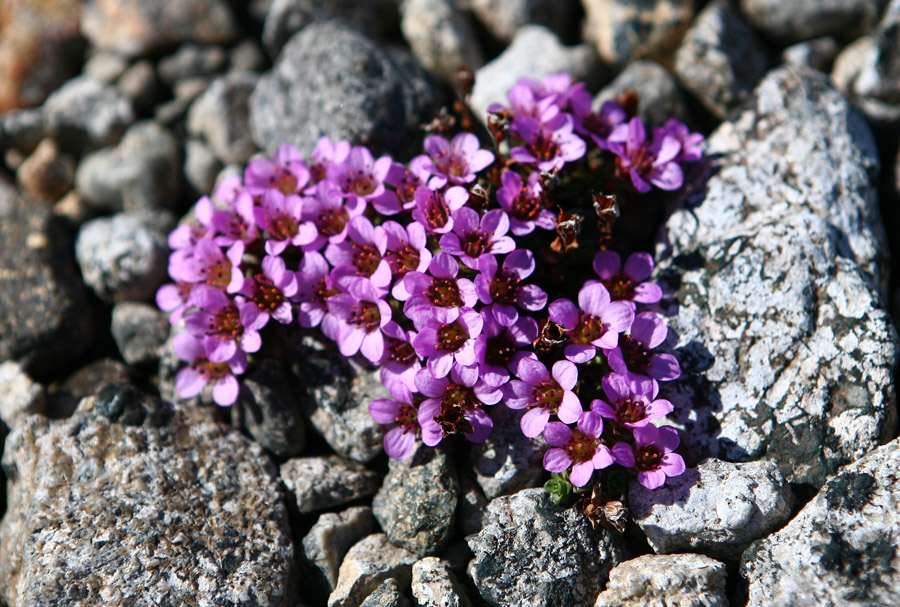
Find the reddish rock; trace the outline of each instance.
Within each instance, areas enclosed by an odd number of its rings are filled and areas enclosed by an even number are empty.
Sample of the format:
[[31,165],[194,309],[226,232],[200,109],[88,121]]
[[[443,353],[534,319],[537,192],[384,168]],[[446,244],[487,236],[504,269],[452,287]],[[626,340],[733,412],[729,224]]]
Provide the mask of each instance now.
[[56,142],[51,139],[43,139],[33,153],[19,166],[17,173],[17,180],[20,186],[30,198],[52,202],[57,200],[70,189],[73,183],[75,169],[74,162],[70,156],[61,154]]

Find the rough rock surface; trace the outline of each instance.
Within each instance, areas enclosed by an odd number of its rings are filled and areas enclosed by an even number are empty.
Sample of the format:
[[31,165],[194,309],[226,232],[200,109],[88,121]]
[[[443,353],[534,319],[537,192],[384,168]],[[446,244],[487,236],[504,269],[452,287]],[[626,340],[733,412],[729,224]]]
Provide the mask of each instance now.
[[603,101],[615,98],[629,89],[639,94],[638,115],[647,125],[661,125],[671,117],[689,123],[689,117],[683,94],[672,75],[658,63],[648,60],[640,60],[630,64],[611,82],[598,93],[593,102],[595,108],[600,106]]
[[256,73],[235,71],[213,81],[201,96],[195,100],[189,111],[187,125],[189,133],[205,138],[216,157],[224,164],[245,164],[257,150],[250,133],[249,122],[249,97],[257,83],[259,77]]
[[469,14],[459,9],[456,2],[452,0],[403,0],[402,5],[401,29],[414,55],[425,67],[448,83],[454,83],[457,72],[465,65],[475,70],[484,63],[484,57]]
[[490,605],[515,607],[546,606],[571,607],[587,604],[594,599],[607,582],[610,570],[624,560],[625,551],[620,538],[604,528],[593,530],[585,517],[573,509],[563,509],[556,505],[544,490],[535,488],[495,499],[488,506],[484,526],[478,534],[468,537],[467,542],[476,556],[468,571],[480,593]]
[[575,13],[575,2],[571,0],[466,0],[469,8],[493,35],[500,39],[508,42],[514,38],[519,29],[527,24],[535,24],[544,26],[560,36],[564,36],[572,26]]
[[721,118],[751,95],[753,88],[765,71],[767,64],[767,56],[758,38],[738,13],[722,0],[710,4],[697,16],[675,56],[675,73],[687,89],[694,93],[711,112]]
[[71,240],[58,222],[52,221],[48,207],[30,202],[19,196],[14,187],[0,178],[0,362],[16,358],[30,372],[46,370],[51,367],[57,367],[77,359],[90,344],[91,321],[71,250]]
[[683,446],[690,464],[711,456],[731,461],[776,460],[788,481],[820,486],[831,472],[894,436],[897,418],[892,377],[897,355],[897,336],[878,294],[885,291],[886,247],[873,184],[880,167],[870,129],[819,71],[786,67],[773,70],[760,84],[750,105],[732,122],[726,122],[709,138],[709,155],[718,159],[716,173],[666,222],[664,241],[658,250],[659,274],[678,302],[667,322],[684,373],[681,379],[666,385],[666,396],[676,405],[671,420],[681,425]]
[[321,135],[328,135],[332,140],[349,139],[368,145],[377,152],[387,150],[400,155],[418,150],[417,138],[412,136],[420,124],[428,120],[437,103],[436,93],[423,69],[404,51],[389,49],[342,24],[335,22],[315,22],[296,34],[283,49],[273,69],[263,75],[250,99],[250,123],[253,139],[260,148],[272,155],[283,142],[293,143],[303,155],[310,155]]
[[696,551],[718,558],[736,560],[752,541],[764,537],[789,519],[794,501],[793,493],[774,462],[765,461],[737,464],[711,459],[677,477],[669,479],[665,485],[655,490],[648,490],[635,481],[629,488],[629,502],[634,520],[644,532],[652,548],[658,553]]
[[520,420],[524,412],[512,410],[500,403],[489,411],[494,423],[493,433],[485,442],[470,445],[470,454],[477,481],[488,499],[517,492],[522,489],[539,485],[545,473],[543,466],[543,454],[547,447],[541,436],[532,440],[524,436],[520,428]]
[[293,502],[300,513],[306,513],[341,505],[354,500],[374,493],[378,485],[378,475],[366,469],[358,463],[335,456],[293,458],[280,466],[280,476]]
[[40,416],[32,416],[8,438],[2,462],[10,477],[9,509],[0,526],[0,594],[8,605],[94,605],[98,604],[171,605],[181,604],[293,605],[290,589],[294,558],[287,517],[274,471],[260,449],[236,433],[205,419],[180,419],[160,428],[114,424],[103,416],[79,414],[70,419],[52,422]]
[[439,558],[431,557],[426,557],[413,564],[411,586],[413,596],[418,607],[471,607],[471,603],[464,590],[447,563]]
[[393,578],[389,578],[376,588],[360,605],[360,607],[409,607],[410,603],[403,593],[397,580]]
[[114,306],[112,311],[110,329],[123,360],[129,365],[138,365],[151,364],[158,361],[160,349],[166,341],[169,331],[168,315],[152,305],[139,302],[123,302]]
[[31,379],[19,363],[12,361],[8,361],[0,364],[0,419],[9,428],[14,428],[30,415],[43,412],[46,404],[46,394],[43,386]]
[[57,200],[71,188],[73,182],[75,169],[74,162],[69,155],[61,154],[58,146],[53,139],[44,139],[38,145],[33,153],[21,163],[16,173],[17,181],[19,185],[30,198],[52,202]]
[[725,592],[726,568],[724,564],[711,558],[696,554],[675,554],[662,556],[645,555],[621,564],[611,571],[606,590],[599,595],[593,607],[728,607],[729,603]]
[[900,438],[844,468],[829,480],[815,498],[783,529],[751,546],[743,555],[740,574],[749,581],[749,607],[767,607],[773,605],[790,605],[798,607],[820,607],[894,605],[900,604],[900,555],[897,548],[897,538],[900,533]]
[[78,154],[101,147],[115,144],[125,130],[135,119],[134,110],[125,97],[111,85],[83,75],[72,79],[49,96],[43,106],[43,116],[48,135],[55,138],[62,149]]
[[415,555],[404,549],[391,544],[386,535],[381,533],[371,535],[357,543],[349,550],[340,567],[336,588],[328,598],[328,607],[357,607],[385,581],[391,578],[396,578],[399,588],[406,588],[410,585],[412,565],[417,560]]
[[776,0],[741,0],[740,5],[742,11],[756,28],[768,36],[784,42],[799,41],[832,34],[851,37],[855,34],[870,28],[875,22],[887,0],[794,0],[787,2]]
[[338,578],[340,564],[351,547],[364,538],[378,531],[378,525],[369,506],[357,506],[338,513],[323,513],[302,540],[302,553],[306,559],[320,574],[320,584],[326,596],[333,590]]
[[444,450],[431,448],[420,443],[412,456],[403,460],[391,460],[388,473],[381,488],[373,499],[373,511],[381,526],[393,544],[400,546],[421,557],[435,553],[446,545],[452,533],[459,492],[459,488],[453,464]]

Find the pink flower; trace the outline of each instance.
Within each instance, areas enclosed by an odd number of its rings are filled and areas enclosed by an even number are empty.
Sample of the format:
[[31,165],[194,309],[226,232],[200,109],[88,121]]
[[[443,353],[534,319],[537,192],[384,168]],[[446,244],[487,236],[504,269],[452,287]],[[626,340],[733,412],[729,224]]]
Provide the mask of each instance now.
[[262,196],[262,206],[254,207],[253,214],[256,224],[268,233],[268,237],[265,242],[265,251],[271,255],[279,255],[290,245],[298,246],[307,245],[315,240],[318,234],[314,226],[307,222],[301,223],[301,212],[303,201],[296,193],[286,196],[280,191],[273,189],[267,189]]
[[206,285],[197,285],[191,292],[191,302],[201,309],[185,316],[185,326],[189,333],[196,337],[207,337],[204,342],[208,349],[206,355],[212,363],[221,363],[230,360],[238,348],[249,353],[258,351],[261,345],[259,331],[269,318],[264,317],[255,304],[248,302],[243,296],[238,296],[233,300],[222,291]]
[[184,314],[190,304],[190,292],[193,286],[192,283],[178,282],[176,283],[169,283],[161,286],[156,294],[155,301],[160,310],[170,312],[169,321],[171,325],[176,324]]
[[379,363],[384,351],[384,340],[381,330],[391,319],[391,307],[382,297],[378,290],[367,278],[357,278],[349,284],[348,292],[335,295],[327,299],[328,312],[339,321],[335,340],[343,356],[352,356],[359,352],[373,363]]
[[588,484],[595,470],[606,468],[614,462],[611,452],[600,440],[603,428],[602,418],[591,412],[585,412],[579,417],[575,431],[562,422],[549,422],[544,431],[544,439],[553,447],[544,454],[544,468],[550,472],[559,473],[571,468],[569,479],[574,486],[582,487]]
[[410,272],[403,278],[403,290],[399,293],[395,288],[395,296],[402,301],[404,296],[408,296],[404,308],[404,313],[415,323],[421,318],[431,318],[434,314],[434,310],[438,308],[455,309],[474,306],[478,301],[475,287],[471,280],[464,278],[457,278],[459,271],[459,265],[455,258],[447,253],[441,252],[434,256],[428,267],[429,274],[418,272]]
[[478,372],[476,367],[464,367],[454,363],[451,369],[449,375],[441,378],[434,377],[428,368],[421,369],[416,376],[415,383],[420,392],[429,398],[420,404],[418,412],[418,420],[422,430],[422,439],[427,446],[435,446],[446,436],[454,434],[463,434],[469,441],[477,443],[483,442],[490,436],[493,426],[493,421],[481,405],[486,401],[498,402],[497,391],[478,382]]
[[468,132],[463,132],[454,136],[450,142],[438,135],[433,135],[426,138],[424,142],[424,147],[431,159],[431,165],[424,167],[433,174],[454,184],[470,183],[476,180],[476,175],[494,161],[494,155],[490,151],[480,148],[480,144],[476,135]]
[[241,292],[259,308],[262,327],[272,318],[282,324],[289,324],[293,318],[293,312],[290,298],[297,294],[298,288],[297,279],[295,273],[287,270],[283,258],[268,255],[262,259],[261,268],[263,272],[245,280],[245,285]]
[[506,388],[507,406],[512,409],[528,408],[520,423],[523,434],[529,438],[539,436],[544,430],[552,413],[566,424],[577,422],[582,414],[581,403],[573,391],[578,379],[577,367],[568,360],[557,361],[553,366],[551,376],[544,364],[533,358],[520,358],[517,362],[514,372],[521,380],[511,380]]
[[449,232],[453,228],[454,222],[453,214],[468,201],[469,195],[465,188],[458,186],[453,186],[442,192],[424,186],[417,188],[415,195],[416,206],[412,212],[413,219],[424,226],[427,232],[441,234]]
[[434,308],[432,318],[421,318],[417,324],[418,333],[411,343],[419,356],[427,361],[427,367],[436,378],[446,377],[454,362],[463,366],[470,366],[476,363],[474,344],[483,327],[483,320],[480,314],[470,307],[461,308]]
[[368,407],[370,415],[377,423],[386,425],[393,424],[393,427],[384,435],[384,446],[386,454],[390,457],[396,459],[405,459],[413,453],[416,438],[420,430],[418,419],[418,412],[413,400],[413,395],[408,386],[400,381],[389,387],[393,399],[382,398],[371,401]]
[[299,326],[310,328],[319,326],[326,314],[327,306],[326,302],[329,297],[336,295],[340,292],[331,279],[330,272],[331,268],[325,258],[319,252],[312,251],[305,253],[300,263],[299,271],[296,275],[298,286],[296,298],[301,302],[298,317]]
[[613,420],[618,426],[632,429],[645,426],[653,419],[664,417],[674,410],[672,403],[664,399],[655,399],[658,393],[658,384],[650,380],[642,380],[635,376],[630,377],[614,373],[603,376],[602,383],[603,389],[609,402],[597,398],[591,402],[591,410],[604,418]]
[[230,406],[236,401],[239,393],[239,384],[234,375],[244,373],[247,367],[246,354],[241,350],[236,350],[231,358],[219,363],[210,362],[205,355],[210,346],[204,343],[208,338],[198,339],[186,333],[178,333],[173,339],[173,348],[176,355],[180,360],[190,363],[188,367],[182,368],[175,376],[175,386],[179,397],[185,399],[192,398],[200,394],[207,384],[213,383],[212,395],[215,402],[221,406]]
[[315,238],[303,247],[304,251],[319,250],[327,243],[340,243],[346,238],[349,222],[364,212],[366,204],[365,199],[354,196],[345,201],[341,190],[334,184],[329,181],[323,181],[317,184],[314,197],[304,199],[302,211],[302,218],[304,222],[309,222],[318,232]]
[[672,452],[679,446],[680,440],[677,430],[669,426],[657,427],[651,424],[634,428],[634,447],[626,443],[617,443],[611,450],[616,463],[628,468],[636,468],[638,481],[649,490],[656,489],[664,484],[667,477],[678,476],[686,470],[682,456]]
[[224,290],[229,293],[236,293],[242,288],[244,278],[239,266],[245,249],[243,242],[239,241],[235,243],[224,253],[220,247],[210,238],[202,238],[193,247],[176,251],[171,254],[169,260],[169,274],[175,281],[190,283],[203,283]]
[[302,159],[300,152],[292,144],[285,143],[280,146],[272,160],[262,158],[251,161],[248,165],[245,172],[245,187],[248,193],[254,196],[262,195],[266,190],[275,189],[285,195],[296,194],[302,192],[309,180],[310,174],[308,169]]
[[446,252],[459,257],[463,264],[472,269],[477,269],[479,260],[486,256],[507,253],[515,249],[515,241],[506,234],[509,228],[509,218],[502,209],[493,209],[480,216],[473,208],[463,206],[453,214],[453,231],[444,234],[440,239],[440,245]]
[[539,332],[537,321],[528,317],[521,317],[510,326],[506,327],[497,322],[491,313],[483,309],[481,313],[484,321],[482,332],[476,339],[474,347],[481,377],[487,384],[500,387],[510,379],[509,370],[514,368],[520,357],[535,355],[527,350],[538,336]]
[[633,306],[625,302],[611,302],[609,294],[605,287],[597,282],[591,282],[582,287],[578,296],[579,309],[568,299],[558,299],[549,306],[549,316],[552,321],[562,326],[566,331],[569,341],[564,351],[566,358],[573,362],[581,364],[593,359],[598,348],[613,348],[618,342],[619,334],[628,329],[634,318]]
[[392,294],[398,301],[405,301],[412,295],[406,291],[403,278],[411,272],[425,273],[433,257],[431,252],[427,247],[427,236],[422,225],[417,222],[412,222],[405,227],[394,221],[385,221],[381,226],[386,236],[386,251],[383,258],[388,262],[392,275],[395,279]]
[[328,179],[336,183],[344,192],[352,197],[358,197],[369,201],[381,196],[385,191],[384,182],[392,163],[390,156],[382,156],[376,161],[367,147],[355,146],[351,150],[346,161],[342,163],[333,163],[328,167],[327,172]]
[[573,133],[574,123],[570,115],[565,113],[558,113],[548,120],[543,115],[540,121],[529,116],[518,117],[512,127],[523,141],[524,145],[511,148],[510,157],[519,163],[536,164],[539,171],[548,171],[561,168],[567,163],[580,159],[586,153],[586,143]]
[[593,268],[608,291],[613,301],[628,300],[640,303],[650,304],[659,302],[662,297],[662,289],[654,283],[644,282],[652,273],[654,266],[653,258],[649,253],[641,252],[635,252],[629,256],[623,270],[621,260],[617,252],[612,251],[600,251],[595,256],[593,262]]
[[623,172],[627,173],[638,192],[645,193],[651,191],[651,184],[663,190],[672,191],[681,187],[684,181],[682,169],[675,160],[681,150],[681,144],[678,139],[664,132],[660,133],[663,137],[648,143],[646,130],[640,119],[634,116],[628,123],[617,126],[607,139],[609,150],[618,155],[618,162]]
[[671,354],[654,352],[653,350],[664,342],[667,336],[668,330],[661,318],[653,312],[647,311],[634,316],[630,335],[622,335],[617,346],[611,349],[604,346],[604,352],[612,369],[617,373],[624,374],[629,373],[651,377],[657,380],[666,381],[677,379],[682,374],[677,359]]
[[323,136],[318,141],[316,147],[311,155],[309,163],[309,169],[312,182],[316,184],[325,179],[329,165],[344,163],[349,155],[351,148],[351,144],[347,141],[340,141],[334,144],[327,136]]
[[510,230],[514,236],[524,236],[534,231],[536,226],[546,230],[555,230],[555,217],[554,213],[545,208],[545,202],[539,180],[541,174],[537,171],[533,171],[529,174],[527,182],[523,183],[522,177],[516,172],[511,170],[505,170],[501,176],[502,187],[497,190],[496,197],[499,204],[508,214],[510,218]]
[[529,311],[541,310],[546,305],[547,297],[546,293],[536,285],[520,283],[534,272],[535,264],[533,255],[528,249],[518,249],[511,252],[505,259],[501,269],[493,255],[481,256],[478,269],[482,272],[475,277],[474,284],[479,301],[484,304],[493,304],[490,309],[493,316],[501,325],[510,326],[519,318],[517,306]]
[[335,268],[336,276],[350,275],[368,278],[378,289],[386,289],[391,281],[391,271],[388,262],[384,257],[387,245],[387,235],[381,226],[373,226],[370,220],[364,216],[357,216],[350,222],[347,239],[339,243],[330,243],[325,250],[325,257]]
[[385,349],[380,374],[381,381],[386,387],[390,388],[394,382],[401,381],[411,390],[415,390],[414,377],[421,367],[420,360],[411,342],[417,334],[413,331],[405,331],[393,320],[382,327],[385,343]]

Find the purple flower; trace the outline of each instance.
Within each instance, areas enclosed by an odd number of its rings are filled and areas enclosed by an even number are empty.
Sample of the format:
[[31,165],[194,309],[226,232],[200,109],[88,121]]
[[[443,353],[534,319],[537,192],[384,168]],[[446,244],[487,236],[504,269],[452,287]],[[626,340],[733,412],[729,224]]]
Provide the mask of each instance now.
[[359,352],[373,363],[379,363],[384,351],[384,340],[381,330],[391,319],[391,307],[381,296],[378,290],[367,278],[357,278],[349,284],[348,292],[335,295],[327,299],[328,312],[339,320],[337,335],[335,339],[343,356],[352,356]]
[[406,301],[410,296],[405,287],[403,278],[410,272],[426,272],[433,257],[431,252],[427,247],[427,237],[424,227],[417,222],[412,222],[404,228],[401,224],[394,221],[385,221],[381,226],[386,235],[387,243],[384,258],[389,265],[392,276],[396,279],[392,293],[397,300]]
[[676,158],[676,162],[691,162],[700,160],[704,154],[700,145],[705,139],[702,134],[695,132],[692,133],[686,125],[678,120],[673,118],[666,121],[663,127],[654,129],[654,139],[660,139],[667,135],[671,136],[680,142],[681,146],[681,150],[679,154]]
[[555,362],[550,374],[544,364],[534,358],[523,357],[518,360],[514,372],[521,380],[510,380],[506,387],[507,406],[512,409],[529,409],[521,419],[520,424],[523,434],[529,438],[539,436],[547,426],[550,415],[554,413],[563,423],[573,423],[580,419],[582,408],[580,401],[573,391],[578,379],[577,367],[569,361],[563,360]]
[[563,472],[571,467],[569,478],[572,484],[577,487],[583,487],[589,482],[595,470],[606,468],[614,462],[610,449],[600,442],[603,427],[602,418],[591,412],[585,412],[579,417],[575,431],[562,422],[549,422],[544,432],[544,439],[553,447],[545,453],[543,463],[546,470],[556,473]]
[[236,401],[239,393],[239,384],[234,375],[244,373],[247,367],[246,353],[237,349],[229,360],[214,364],[206,358],[206,351],[210,348],[204,343],[208,338],[198,339],[186,333],[178,333],[173,339],[173,350],[178,358],[191,364],[177,372],[175,379],[175,388],[180,398],[186,399],[196,397],[208,383],[213,383],[212,393],[214,401],[221,406],[230,406]]
[[598,112],[591,112],[578,116],[581,121],[583,131],[586,131],[597,146],[602,149],[609,150],[609,145],[607,139],[616,126],[624,123],[628,118],[627,113],[616,101],[608,100],[602,104]]
[[254,196],[258,196],[271,189],[275,189],[286,195],[300,193],[309,181],[310,175],[309,171],[302,159],[300,152],[292,144],[285,143],[280,146],[272,160],[262,158],[251,161],[248,165],[245,172],[245,187],[248,193]]
[[591,404],[591,410],[602,417],[614,420],[620,427],[633,428],[645,426],[653,419],[664,417],[673,411],[674,407],[667,399],[655,399],[658,393],[658,384],[652,381],[611,373],[602,378],[602,387],[610,403],[600,399],[593,400]]
[[385,343],[383,359],[380,374],[381,381],[386,387],[390,388],[394,382],[401,381],[412,390],[416,389],[414,378],[421,366],[419,359],[411,342],[417,334],[413,331],[404,331],[393,319],[382,328]]
[[492,152],[481,148],[477,136],[468,132],[461,132],[453,137],[450,142],[438,135],[431,135],[424,140],[424,148],[431,159],[431,165],[424,167],[433,174],[454,184],[470,183],[476,180],[476,174],[491,164],[495,160]]
[[400,210],[401,206],[405,210],[410,210],[415,207],[415,193],[418,188],[426,185],[431,175],[428,169],[433,161],[426,155],[419,155],[412,159],[407,166],[397,162],[393,162],[384,181],[396,190],[396,210],[390,209],[386,212],[373,202],[373,206],[383,214],[388,215],[394,214]]
[[441,234],[449,232],[453,227],[453,214],[459,209],[465,205],[469,197],[468,192],[462,186],[454,186],[449,188],[444,192],[437,191],[428,187],[418,187],[415,193],[416,206],[412,212],[413,219],[424,226],[427,232]]
[[184,224],[177,227],[168,235],[168,247],[174,250],[192,248],[202,239],[213,236],[214,229],[212,223],[214,211],[213,205],[208,196],[202,196],[193,207],[193,214],[197,222]]
[[471,307],[462,308],[434,308],[432,317],[427,319],[421,318],[417,324],[418,333],[412,341],[412,345],[419,356],[427,360],[427,367],[436,378],[446,377],[454,361],[463,366],[470,366],[476,363],[474,343],[483,328],[483,317]]
[[484,323],[481,334],[476,338],[474,347],[481,377],[487,384],[500,387],[510,379],[509,369],[513,369],[520,357],[529,355],[534,357],[533,353],[522,351],[538,337],[539,331],[537,323],[533,318],[521,317],[510,326],[506,327],[497,322],[493,314],[482,312]]
[[395,297],[402,300],[404,295],[409,296],[404,307],[404,313],[415,323],[418,319],[431,317],[435,308],[457,309],[465,306],[472,307],[478,302],[475,287],[471,280],[464,278],[456,278],[459,271],[459,265],[455,258],[447,253],[441,252],[434,256],[428,267],[430,275],[419,272],[410,272],[403,278],[403,292],[398,293],[395,288]]
[[643,194],[651,190],[651,184],[661,189],[669,191],[676,190],[683,185],[683,171],[675,160],[681,150],[681,144],[676,138],[666,134],[661,138],[648,143],[646,130],[640,119],[634,116],[628,123],[617,126],[607,139],[609,150],[618,155],[618,163],[622,171],[630,176],[635,188]]
[[177,282],[162,285],[157,292],[155,298],[156,303],[159,309],[166,312],[170,312],[169,321],[171,325],[176,324],[184,314],[190,304],[190,292],[193,286],[191,283]]
[[325,257],[335,268],[335,277],[345,275],[361,276],[367,278],[379,289],[386,289],[391,281],[391,271],[388,262],[384,257],[387,245],[387,236],[383,228],[373,226],[370,220],[364,216],[357,216],[350,222],[347,239],[342,242],[329,244],[325,251]]
[[532,232],[537,226],[547,230],[555,230],[555,215],[544,206],[545,202],[539,181],[540,175],[538,171],[533,171],[529,174],[527,182],[523,184],[522,178],[516,171],[506,170],[501,175],[502,187],[497,190],[496,197],[499,204],[508,214],[510,218],[510,231],[516,236],[526,235]]
[[594,358],[597,348],[613,348],[618,342],[619,334],[628,329],[634,319],[634,308],[627,302],[611,302],[609,294],[605,287],[598,282],[590,282],[581,289],[578,296],[579,309],[568,299],[558,299],[549,306],[549,319],[565,328],[569,342],[564,351],[566,358],[575,363],[584,363]]
[[635,252],[629,256],[623,269],[620,256],[615,251],[600,251],[595,256],[593,262],[593,268],[608,291],[613,301],[628,300],[640,303],[650,304],[659,302],[662,297],[662,290],[656,283],[644,282],[652,273],[654,266],[653,257],[647,252]]
[[331,279],[330,272],[331,268],[323,256],[319,252],[312,251],[305,253],[300,263],[299,271],[296,275],[298,284],[297,299],[301,302],[298,317],[299,324],[303,327],[310,328],[318,326],[322,321],[327,309],[326,304],[328,298],[340,292]]
[[510,155],[513,160],[527,164],[536,164],[539,171],[548,171],[561,168],[567,163],[580,159],[586,153],[586,143],[573,133],[574,123],[570,115],[558,112],[552,119],[539,121],[529,116],[518,117],[513,126],[525,145],[511,148]]
[[267,255],[262,261],[261,266],[262,272],[246,280],[241,292],[260,309],[261,326],[265,325],[270,317],[282,324],[289,324],[293,318],[292,304],[288,299],[297,294],[298,288],[297,278],[294,272],[287,270],[282,258],[275,256]]
[[384,446],[386,454],[390,457],[396,459],[404,459],[410,456],[413,451],[416,437],[420,429],[418,421],[418,412],[413,400],[412,392],[404,383],[398,382],[389,387],[393,399],[382,398],[371,401],[368,407],[370,415],[377,423],[386,425],[393,424],[393,427],[384,435]]
[[310,222],[301,222],[302,199],[294,194],[286,196],[279,190],[267,189],[262,196],[262,206],[254,207],[253,213],[256,224],[268,233],[268,237],[265,242],[265,251],[271,255],[279,255],[290,245],[298,246],[307,245],[315,240],[318,236],[317,230]]
[[236,197],[233,203],[226,209],[219,210],[214,212],[211,219],[211,224],[218,234],[215,238],[215,242],[221,246],[229,246],[235,242],[242,241],[249,243],[258,239],[260,235],[254,216],[255,202],[249,193],[242,191]]
[[617,373],[623,374],[630,373],[654,378],[661,381],[677,380],[681,373],[677,360],[672,354],[652,352],[665,341],[668,331],[662,319],[655,312],[646,311],[635,316],[631,328],[630,335],[621,336],[617,347],[609,348],[603,346],[610,367]]
[[313,183],[318,183],[326,178],[328,167],[334,164],[340,164],[346,161],[351,149],[351,144],[347,141],[340,141],[334,144],[327,136],[323,136],[318,141],[316,147],[311,155],[310,160],[309,169],[311,177]]
[[268,319],[264,317],[256,305],[239,296],[233,300],[222,291],[207,285],[197,285],[191,292],[191,302],[201,309],[185,315],[185,325],[188,332],[195,337],[206,337],[207,355],[212,363],[221,363],[230,360],[238,348],[249,353],[258,351],[261,345],[259,331]]
[[416,386],[422,394],[430,398],[421,403],[418,410],[418,421],[421,427],[423,442],[429,446],[435,446],[446,436],[459,433],[463,434],[469,441],[477,443],[483,442],[490,436],[493,426],[493,421],[484,410],[482,406],[486,394],[489,401],[494,399],[497,390],[478,383],[478,369],[454,364],[448,376],[437,378],[425,367],[417,373],[415,380]]
[[463,264],[472,269],[477,269],[479,260],[488,255],[508,253],[515,248],[515,241],[506,234],[509,228],[509,218],[502,209],[494,209],[486,212],[482,217],[473,209],[463,206],[453,214],[453,232],[446,233],[440,239],[440,245],[446,252],[459,257]]
[[326,242],[333,243],[339,243],[346,239],[349,222],[364,212],[366,204],[364,199],[354,196],[345,201],[339,188],[329,181],[323,181],[316,185],[315,197],[303,199],[302,218],[305,222],[310,222],[318,232],[316,238],[303,247],[304,251],[319,250]]
[[511,326],[519,317],[516,306],[531,311],[543,309],[547,301],[547,294],[536,285],[521,285],[522,281],[532,274],[535,267],[533,255],[528,249],[518,249],[513,251],[505,258],[502,268],[498,269],[498,263],[493,255],[482,256],[479,266],[481,273],[475,277],[474,285],[479,301],[484,304],[492,304],[491,312],[500,325]]
[[680,440],[677,430],[669,426],[657,427],[651,424],[634,429],[634,447],[626,443],[617,443],[611,450],[617,464],[630,468],[636,468],[638,481],[647,489],[656,489],[664,484],[667,477],[677,476],[685,472],[685,464],[681,456],[672,452],[678,447]]
[[371,200],[382,195],[385,191],[384,182],[392,163],[390,156],[382,156],[376,161],[367,147],[356,146],[351,149],[346,162],[330,165],[327,170],[328,179],[339,185],[346,194],[367,200]]

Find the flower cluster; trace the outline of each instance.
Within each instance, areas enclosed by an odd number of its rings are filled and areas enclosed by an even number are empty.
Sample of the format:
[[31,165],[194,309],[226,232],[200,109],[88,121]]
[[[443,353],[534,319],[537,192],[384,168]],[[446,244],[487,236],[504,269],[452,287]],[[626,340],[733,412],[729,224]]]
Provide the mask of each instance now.
[[614,465],[634,470],[640,483],[652,489],[684,470],[675,429],[655,425],[673,406],[659,396],[659,383],[678,378],[681,369],[673,355],[659,351],[668,333],[662,318],[645,307],[660,301],[662,290],[650,281],[653,257],[638,251],[623,259],[613,250],[598,250],[577,281],[560,282],[560,251],[547,245],[567,233],[565,251],[578,246],[565,220],[579,202],[565,192],[611,182],[623,199],[652,189],[675,190],[683,184],[683,164],[699,160],[702,137],[673,119],[647,137],[645,126],[614,101],[592,111],[588,90],[562,74],[536,81],[522,80],[508,93],[509,107],[491,107],[492,152],[471,132],[427,136],[422,154],[403,165],[387,156],[375,158],[368,148],[322,138],[307,161],[287,143],[270,159],[252,160],[243,176],[227,179],[194,206],[194,220],[171,233],[169,273],[174,282],[159,289],[157,303],[185,328],[173,338],[175,353],[187,364],[175,377],[180,397],[195,397],[210,383],[214,402],[227,407],[239,398],[238,380],[269,330],[293,323],[323,332],[345,356],[360,355],[376,366],[392,397],[373,400],[368,407],[374,421],[387,425],[384,448],[393,459],[409,457],[418,439],[432,447],[454,433],[479,443],[492,434],[491,406],[523,410],[520,430],[528,437],[542,436],[550,446],[543,461],[548,472],[567,472],[574,486],[587,486],[595,471]]

